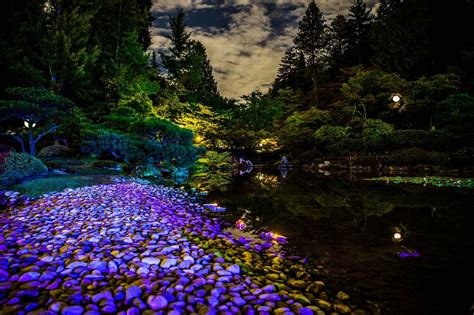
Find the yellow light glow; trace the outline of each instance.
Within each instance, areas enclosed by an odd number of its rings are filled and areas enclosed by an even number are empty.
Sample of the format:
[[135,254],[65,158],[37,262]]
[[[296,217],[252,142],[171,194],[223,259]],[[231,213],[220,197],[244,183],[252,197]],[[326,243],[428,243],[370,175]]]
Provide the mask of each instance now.
[[403,237],[402,236],[400,233],[396,232],[397,233],[394,233],[393,237],[395,240],[399,240]]
[[399,95],[394,95],[392,98],[393,102],[397,103],[400,102],[401,98]]
[[202,142],[204,139],[204,137],[198,134],[195,136],[195,142],[198,143]]

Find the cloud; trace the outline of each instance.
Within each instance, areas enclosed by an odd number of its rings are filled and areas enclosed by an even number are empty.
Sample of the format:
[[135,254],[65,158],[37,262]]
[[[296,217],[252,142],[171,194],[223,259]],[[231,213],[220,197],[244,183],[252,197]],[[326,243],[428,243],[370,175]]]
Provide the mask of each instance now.
[[[183,8],[190,12],[188,25],[192,25],[192,38],[201,41],[205,46],[212,65],[214,69],[214,74],[221,94],[227,97],[239,98],[256,90],[266,91],[275,78],[281,59],[286,49],[291,46],[297,31],[298,22],[303,16],[308,0],[154,0],[153,10],[160,18],[179,7]],[[329,22],[338,14],[346,14],[352,0],[315,0]],[[152,42],[152,49],[161,49],[168,45],[168,40],[162,35],[169,32],[161,19],[152,30],[153,37]],[[215,24],[220,26],[210,27],[213,21],[209,21],[210,17],[216,19]],[[222,16],[227,19],[222,26]],[[370,1],[375,4],[376,0]]]

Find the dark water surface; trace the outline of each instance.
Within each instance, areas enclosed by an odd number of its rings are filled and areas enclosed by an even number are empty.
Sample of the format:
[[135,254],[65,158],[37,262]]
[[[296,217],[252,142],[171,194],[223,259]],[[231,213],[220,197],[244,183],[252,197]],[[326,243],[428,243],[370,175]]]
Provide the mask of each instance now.
[[283,178],[279,171],[263,170],[253,170],[250,174],[234,177],[229,185],[220,184],[218,189],[209,192],[208,201],[216,202],[228,209],[226,216],[230,221],[243,217],[249,230],[259,231],[264,229],[287,236],[289,250],[309,258],[312,264],[321,270],[321,276],[334,294],[339,290],[343,290],[351,296],[352,302],[370,301],[380,306],[383,314],[470,314],[469,310],[474,301],[474,236],[474,192],[460,191],[452,189],[443,190],[420,187],[393,187],[352,182],[348,179],[321,177],[300,171],[291,171]]

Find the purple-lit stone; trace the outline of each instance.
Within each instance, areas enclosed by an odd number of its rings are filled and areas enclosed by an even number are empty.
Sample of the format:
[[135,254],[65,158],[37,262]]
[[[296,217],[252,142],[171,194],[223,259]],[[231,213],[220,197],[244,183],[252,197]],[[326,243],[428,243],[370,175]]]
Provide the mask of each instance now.
[[164,296],[160,295],[150,295],[147,300],[147,303],[153,311],[158,311],[163,309],[167,307],[168,305],[168,301]]
[[[199,204],[183,191],[166,187],[123,181],[113,184],[71,189],[46,195],[29,201],[23,206],[10,205],[5,212],[0,212],[0,294],[0,313],[24,313],[48,310],[53,313],[80,314],[110,314],[131,315],[154,312],[173,315],[186,313],[227,314],[235,313],[256,314],[256,309],[268,315],[281,306],[298,305],[288,295],[276,293],[283,286],[292,286],[285,279],[295,278],[293,274],[285,274],[293,262],[282,259],[276,265],[273,257],[283,257],[283,252],[271,245],[271,240],[248,237],[235,238],[231,233],[222,231],[223,221],[219,218],[210,218]],[[306,293],[296,287],[291,296]],[[25,199],[15,195],[21,204]],[[270,277],[269,274],[278,274],[282,277]]]
[[140,311],[139,309],[135,307],[132,307],[128,309],[126,313],[126,315],[140,315]]
[[225,269],[233,274],[240,274],[240,266],[238,265],[232,265],[228,267]]
[[133,300],[133,299],[141,296],[142,290],[137,286],[132,286],[128,288],[127,287],[126,294],[126,301],[128,301]]
[[62,310],[61,315],[82,315],[84,311],[84,308],[80,306],[67,306]]
[[231,299],[234,304],[235,305],[239,307],[240,307],[246,304],[246,301],[240,297],[234,297]]
[[21,277],[17,280],[20,282],[28,282],[33,280],[37,280],[40,278],[41,274],[37,272],[27,272],[20,276]]

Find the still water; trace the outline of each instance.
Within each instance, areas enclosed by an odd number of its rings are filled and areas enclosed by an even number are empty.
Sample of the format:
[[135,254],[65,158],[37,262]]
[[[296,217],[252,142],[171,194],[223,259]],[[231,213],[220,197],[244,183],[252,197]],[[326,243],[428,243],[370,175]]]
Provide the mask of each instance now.
[[254,169],[251,173],[232,177],[221,173],[198,178],[201,186],[209,190],[208,201],[218,203],[227,208],[226,219],[231,222],[243,217],[248,230],[258,231],[267,230],[286,236],[288,240],[288,251],[307,257],[314,268],[318,268],[329,289],[343,290],[351,296],[352,302],[372,303],[380,308],[382,314],[471,314],[469,310],[474,302],[474,258],[474,192],[449,189],[432,189],[421,187],[394,187],[353,182],[346,178],[322,177],[302,171],[291,171],[283,175],[277,170]]

